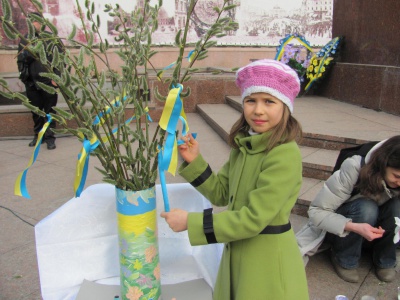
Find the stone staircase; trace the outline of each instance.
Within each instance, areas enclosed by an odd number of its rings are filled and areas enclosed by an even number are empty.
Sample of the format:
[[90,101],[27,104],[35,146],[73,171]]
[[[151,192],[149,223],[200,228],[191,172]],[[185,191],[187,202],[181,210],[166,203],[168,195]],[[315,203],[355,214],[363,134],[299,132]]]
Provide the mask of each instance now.
[[[333,170],[334,164],[341,148],[348,146],[348,144],[335,137],[329,136],[319,137],[319,141],[316,143],[315,134],[311,132],[304,132],[304,137],[300,144],[300,148],[303,159],[303,183],[298,200],[292,212],[297,215],[307,217],[307,211],[310,203],[313,199]],[[227,142],[230,129],[236,120],[239,118],[242,108],[240,97],[236,96],[226,96],[225,100],[225,104],[201,104],[197,105],[197,113]]]

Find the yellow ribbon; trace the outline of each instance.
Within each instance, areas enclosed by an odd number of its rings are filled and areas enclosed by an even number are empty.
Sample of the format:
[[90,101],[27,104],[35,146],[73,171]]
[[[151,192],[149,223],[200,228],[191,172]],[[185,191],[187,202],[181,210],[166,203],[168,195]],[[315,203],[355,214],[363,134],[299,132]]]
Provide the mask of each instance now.
[[74,187],[75,197],[79,197],[82,191],[85,184],[88,169],[89,157],[90,153],[95,150],[100,143],[99,142],[96,136],[94,136],[89,140],[91,141],[84,139],[83,144],[82,150],[78,156],[78,159],[76,169],[76,173],[74,181]]
[[176,130],[179,119],[183,124],[183,134],[186,134],[188,127],[182,101],[181,102],[180,94],[183,88],[182,84],[178,84],[177,87],[174,87],[170,90],[158,125],[167,132],[167,135],[163,149],[159,149],[158,158],[158,167],[164,203],[164,208],[167,213],[170,210],[165,176],[164,171],[166,170],[174,176],[177,168],[178,156]]
[[[75,177],[74,182],[74,188],[75,196],[79,197],[84,187],[87,175],[90,155],[90,153],[96,149],[100,143],[96,136],[93,136],[89,141],[81,134],[79,134],[83,140],[83,146],[78,158]],[[148,106],[143,110],[145,110],[146,114],[146,118],[151,122],[153,121],[150,116]],[[102,142],[105,143],[109,141],[109,134],[101,138]],[[130,125],[128,124],[137,117],[133,116],[125,121],[125,125]],[[115,134],[120,128],[120,126],[112,130],[112,134]],[[96,119],[93,125],[100,119]]]
[[182,102],[180,96],[183,87],[180,83],[178,86],[170,90],[159,122],[160,127],[167,132],[167,136],[164,148],[163,161],[161,164],[162,170],[166,170],[173,175],[175,175],[177,164],[178,157],[177,153],[177,147],[176,130],[179,119],[181,116],[186,122],[186,116]]
[[20,196],[30,199],[31,198],[28,192],[26,185],[26,176],[29,169],[34,163],[36,160],[39,153],[40,147],[42,140],[43,136],[45,133],[50,124],[52,119],[50,115],[48,114],[46,115],[48,120],[43,126],[41,130],[38,135],[37,141],[32,155],[28,164],[28,165],[25,170],[18,175],[15,183],[14,190],[14,194]]

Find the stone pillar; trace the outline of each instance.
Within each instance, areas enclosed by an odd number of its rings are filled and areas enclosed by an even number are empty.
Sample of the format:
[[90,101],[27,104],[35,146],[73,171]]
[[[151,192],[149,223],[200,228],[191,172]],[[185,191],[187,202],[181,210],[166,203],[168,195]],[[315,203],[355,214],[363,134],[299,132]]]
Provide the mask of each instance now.
[[332,37],[344,36],[345,38],[340,54],[340,58],[329,74],[315,92],[315,94],[385,112],[400,115],[400,41],[398,32],[400,23],[400,1],[396,0],[334,0],[333,14]]

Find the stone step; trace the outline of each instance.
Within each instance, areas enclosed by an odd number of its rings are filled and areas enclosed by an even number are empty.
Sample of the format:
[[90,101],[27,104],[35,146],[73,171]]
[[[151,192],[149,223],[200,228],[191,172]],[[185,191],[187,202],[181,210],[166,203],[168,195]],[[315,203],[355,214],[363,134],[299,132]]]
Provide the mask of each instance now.
[[229,105],[225,104],[198,104],[197,107],[197,113],[218,133],[224,141],[228,142],[229,131],[240,116],[240,112]]
[[310,205],[310,204],[317,194],[321,188],[322,188],[325,181],[313,178],[305,177],[303,175],[303,181],[299,196],[295,205],[292,210],[292,213],[301,216],[308,217],[307,211]]
[[321,180],[325,180],[329,178],[332,173],[336,160],[339,154],[339,150],[331,150],[319,148],[311,147],[300,145],[300,149],[302,154],[303,160],[303,176],[317,179]]
[[225,99],[226,103],[237,110],[237,111],[241,112],[243,108],[242,105],[241,97],[239,96],[229,96],[229,95],[225,97]]

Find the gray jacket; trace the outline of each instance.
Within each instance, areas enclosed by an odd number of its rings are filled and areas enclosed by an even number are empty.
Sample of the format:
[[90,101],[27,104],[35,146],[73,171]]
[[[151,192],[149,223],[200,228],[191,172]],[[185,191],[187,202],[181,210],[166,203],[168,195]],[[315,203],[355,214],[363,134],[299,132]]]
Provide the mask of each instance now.
[[[323,187],[312,202],[308,211],[309,221],[296,235],[297,241],[303,256],[306,255],[311,256],[317,252],[319,247],[322,243],[327,232],[343,237],[350,233],[344,229],[347,222],[352,220],[336,213],[336,211],[343,203],[352,201],[363,196],[359,194],[351,196],[354,186],[358,179],[361,166],[361,156],[356,155],[347,159],[342,163],[341,168],[329,177],[325,182]],[[380,206],[394,196],[398,196],[399,192],[395,190],[389,190],[386,186],[384,180],[382,183],[385,187],[385,192],[375,196],[374,199]],[[371,153],[377,149],[385,141],[382,141],[372,148],[365,159],[365,163],[368,163]]]

